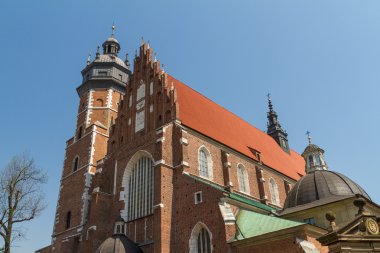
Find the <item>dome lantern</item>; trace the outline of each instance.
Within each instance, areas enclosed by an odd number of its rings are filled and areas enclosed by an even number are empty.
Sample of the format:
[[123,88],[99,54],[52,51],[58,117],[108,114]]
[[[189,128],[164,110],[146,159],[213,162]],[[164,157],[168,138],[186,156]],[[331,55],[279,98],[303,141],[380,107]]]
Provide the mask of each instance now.
[[103,54],[111,55],[113,56],[117,56],[120,50],[120,45],[117,39],[114,37],[115,25],[112,25],[112,32],[111,37],[110,37],[102,44],[103,50]]
[[324,159],[324,150],[319,147],[311,142],[311,138],[310,133],[311,132],[307,131],[308,140],[309,144],[305,149],[302,155],[305,160],[305,169],[308,174],[318,170],[328,170],[328,167]]

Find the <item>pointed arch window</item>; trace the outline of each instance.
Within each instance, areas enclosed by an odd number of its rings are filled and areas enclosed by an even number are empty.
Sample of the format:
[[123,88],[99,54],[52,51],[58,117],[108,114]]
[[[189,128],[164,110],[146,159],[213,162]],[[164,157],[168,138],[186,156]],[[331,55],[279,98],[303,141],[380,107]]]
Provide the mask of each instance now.
[[202,228],[198,236],[197,244],[198,248],[198,253],[211,253],[211,249],[210,238],[208,231],[204,228]]
[[212,236],[210,232],[205,225],[201,222],[200,222],[193,228],[189,242],[190,253],[211,253],[212,251]]
[[149,157],[143,156],[135,163],[132,169],[131,174],[128,181],[128,202],[127,206],[128,210],[128,220],[132,220],[143,217],[152,213],[153,211],[153,162]]
[[205,147],[201,147],[199,150],[198,156],[199,168],[199,176],[207,178],[212,179],[212,163],[211,156],[209,152]]
[[280,206],[280,204],[279,193],[277,184],[273,178],[272,177],[269,181],[269,187],[271,198],[271,203],[275,205]]
[[249,185],[248,176],[247,172],[245,168],[242,164],[239,164],[237,168],[237,172],[238,178],[239,187],[240,191],[245,193],[249,194]]

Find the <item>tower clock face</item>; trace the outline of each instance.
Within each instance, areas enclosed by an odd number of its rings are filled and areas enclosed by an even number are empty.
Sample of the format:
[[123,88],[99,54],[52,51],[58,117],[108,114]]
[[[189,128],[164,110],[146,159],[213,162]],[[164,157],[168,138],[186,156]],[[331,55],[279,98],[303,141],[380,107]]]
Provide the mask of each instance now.
[[375,235],[377,235],[379,232],[379,227],[377,223],[374,219],[370,218],[368,219],[367,219],[365,223],[366,225],[367,230],[370,234]]

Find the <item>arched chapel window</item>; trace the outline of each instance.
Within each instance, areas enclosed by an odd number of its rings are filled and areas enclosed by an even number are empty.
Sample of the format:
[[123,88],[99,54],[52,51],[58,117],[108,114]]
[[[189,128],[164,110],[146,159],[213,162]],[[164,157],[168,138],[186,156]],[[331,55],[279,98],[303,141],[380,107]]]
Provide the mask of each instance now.
[[211,156],[209,152],[205,147],[201,147],[199,150],[198,158],[199,162],[199,175],[206,178],[212,178],[212,165]]
[[189,244],[190,253],[211,253],[212,251],[212,236],[210,232],[207,228],[202,222],[198,222],[194,228],[193,229],[190,237]]
[[77,171],[79,164],[79,158],[80,157],[76,156],[73,162],[73,165],[72,169],[73,171]]
[[136,162],[132,169],[131,175],[128,181],[128,220],[136,219],[151,214],[153,211],[153,163],[151,159],[145,156],[143,156]]
[[237,173],[238,177],[239,187],[240,191],[245,193],[249,193],[248,177],[247,172],[243,165],[241,164],[239,164],[237,168]]
[[210,237],[208,231],[204,228],[202,228],[198,236],[197,243],[198,249],[198,253],[211,253],[211,246]]
[[271,203],[276,205],[279,206],[280,204],[279,194],[278,187],[274,179],[272,177],[269,181],[269,187],[271,198]]

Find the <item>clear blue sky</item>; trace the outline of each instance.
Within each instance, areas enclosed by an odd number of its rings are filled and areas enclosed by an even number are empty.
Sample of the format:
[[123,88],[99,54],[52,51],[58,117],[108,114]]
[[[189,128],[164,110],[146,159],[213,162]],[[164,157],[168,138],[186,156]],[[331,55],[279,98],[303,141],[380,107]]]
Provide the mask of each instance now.
[[122,45],[121,56],[128,52],[131,56],[139,44],[141,36],[148,40],[169,73],[261,129],[266,130],[266,95],[269,91],[283,127],[288,131],[290,147],[301,153],[307,144],[305,133],[308,129],[312,132],[313,142],[325,149],[327,162],[331,170],[339,171],[356,181],[368,192],[375,202],[380,203],[378,158],[380,136],[376,133],[380,123],[380,17],[380,1],[323,0],[317,1],[301,0],[181,1],[99,1],[95,0],[67,1],[36,0],[32,1],[0,1],[0,17],[1,31],[0,48],[1,98],[0,166],[4,167],[13,155],[28,151],[34,156],[38,165],[48,171],[49,181],[45,188],[48,207],[39,218],[24,225],[29,231],[25,240],[19,242],[12,252],[19,253],[31,252],[50,243],[52,229],[65,148],[65,141],[73,135],[76,118],[78,99],[75,89],[81,82],[80,71],[84,68],[88,52],[95,53],[96,47],[110,35],[112,22],[117,25],[116,36]]

